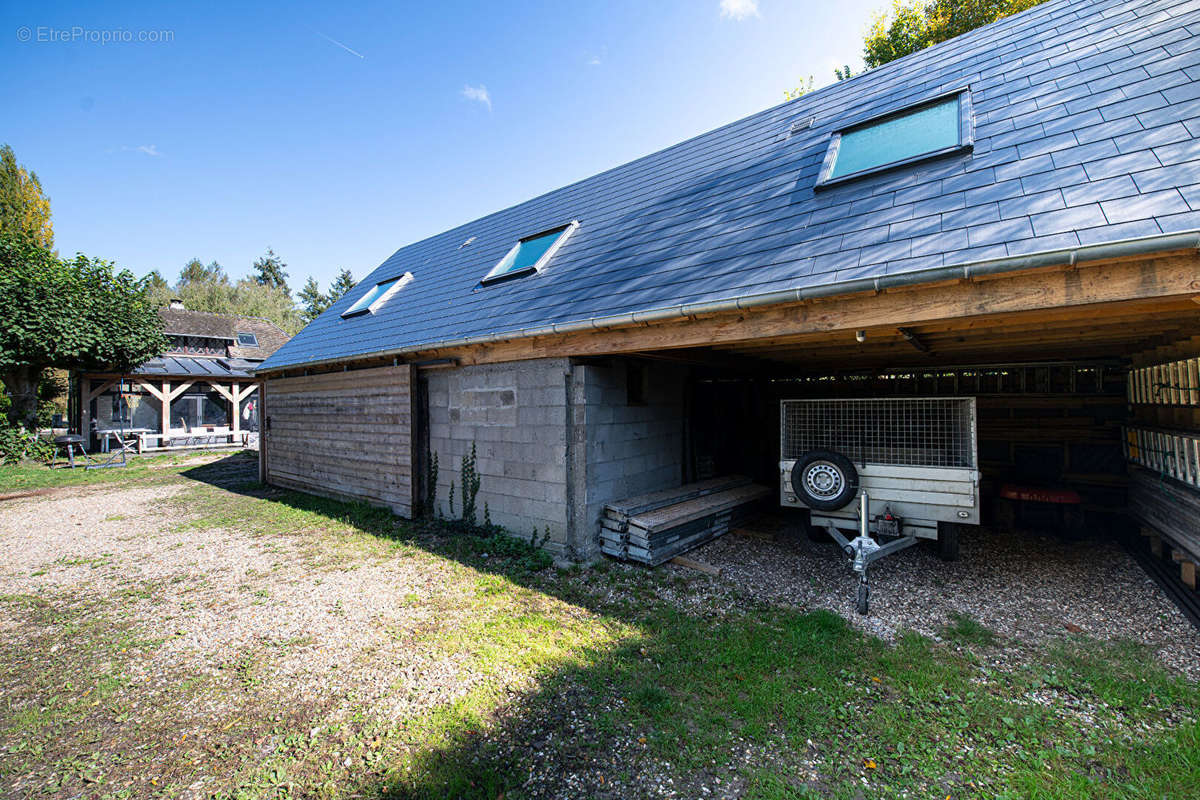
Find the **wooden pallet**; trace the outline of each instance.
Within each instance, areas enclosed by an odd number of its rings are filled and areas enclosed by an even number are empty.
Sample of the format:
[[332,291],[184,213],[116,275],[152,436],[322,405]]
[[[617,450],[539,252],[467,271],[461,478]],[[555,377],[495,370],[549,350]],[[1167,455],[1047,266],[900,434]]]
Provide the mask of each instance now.
[[608,505],[601,521],[601,551],[613,557],[654,565],[663,563],[723,534],[755,515],[758,506],[772,491],[741,476],[706,480],[675,489],[640,496]]

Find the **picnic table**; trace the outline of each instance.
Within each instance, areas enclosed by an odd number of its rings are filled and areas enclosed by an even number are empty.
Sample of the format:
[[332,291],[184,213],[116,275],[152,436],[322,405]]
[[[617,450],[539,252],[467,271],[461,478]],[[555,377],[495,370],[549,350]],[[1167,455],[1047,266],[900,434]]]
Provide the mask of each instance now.
[[115,429],[96,430],[96,435],[100,442],[100,452],[105,453],[110,452],[110,445],[114,444],[126,452],[134,452],[142,434],[151,432],[150,428],[127,428],[123,430]]

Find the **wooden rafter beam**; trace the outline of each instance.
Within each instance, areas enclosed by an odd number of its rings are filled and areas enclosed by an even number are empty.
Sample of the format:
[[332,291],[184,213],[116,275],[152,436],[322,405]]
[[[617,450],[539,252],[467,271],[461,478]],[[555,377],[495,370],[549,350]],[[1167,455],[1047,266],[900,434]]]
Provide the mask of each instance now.
[[898,326],[915,327],[921,323],[991,314],[1078,307],[1122,301],[1192,296],[1200,289],[1200,254],[1186,254],[1003,275],[984,280],[961,281],[934,287],[924,286],[757,309],[674,322],[538,337],[429,352],[457,357],[465,364],[577,355],[596,355],[707,346],[773,337]]
[[188,381],[178,385],[177,387],[168,389],[168,402],[172,401],[181,395],[194,385],[194,381]]

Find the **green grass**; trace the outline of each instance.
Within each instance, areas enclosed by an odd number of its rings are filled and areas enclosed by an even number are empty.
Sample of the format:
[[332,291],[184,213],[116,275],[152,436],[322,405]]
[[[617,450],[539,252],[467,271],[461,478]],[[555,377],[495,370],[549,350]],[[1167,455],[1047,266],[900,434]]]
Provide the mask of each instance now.
[[[473,678],[454,699],[398,718],[378,711],[407,691],[404,677],[382,687],[380,699],[359,699],[351,689],[327,706],[282,705],[272,662],[287,648],[317,644],[304,638],[260,643],[237,654],[216,677],[189,677],[148,702],[123,666],[139,648],[136,629],[104,623],[104,615],[24,594],[0,597],[10,614],[34,616],[45,652],[54,641],[71,643],[33,678],[44,701],[0,717],[0,753],[8,742],[13,765],[37,763],[31,747],[51,747],[74,729],[89,731],[88,703],[149,710],[167,725],[172,705],[225,690],[239,695],[237,720],[215,720],[208,736],[229,743],[228,783],[206,787],[215,797],[521,798],[530,772],[573,777],[576,794],[638,798],[646,772],[671,778],[680,796],[702,796],[718,777],[755,800],[876,797],[1151,798],[1196,796],[1200,780],[1200,687],[1166,672],[1143,646],[1071,636],[993,665],[1000,638],[971,617],[953,616],[939,641],[908,632],[891,645],[859,632],[834,613],[800,611],[763,604],[749,597],[705,595],[711,579],[603,564],[593,568],[554,569],[520,540],[469,534],[450,524],[406,524],[382,510],[261,487],[239,469],[196,467],[172,480],[197,480],[191,489],[163,501],[165,510],[189,510],[186,528],[244,530],[264,549],[301,548],[313,566],[344,571],[399,558],[439,576],[428,588],[396,595],[396,608],[428,612],[424,627],[389,630],[389,641],[432,651]],[[121,770],[114,760],[89,761],[91,750],[81,744],[63,794],[90,791],[82,776],[87,769]],[[276,601],[252,573],[245,590],[259,602]],[[86,652],[104,669],[83,669]],[[69,656],[75,672],[53,666]],[[163,733],[139,746],[157,748]],[[0,759],[0,790],[9,768]],[[339,597],[328,613],[344,614]],[[669,595],[696,599],[680,606]]]
[[998,644],[998,639],[995,633],[970,616],[959,612],[950,612],[950,623],[943,627],[942,634],[945,639],[959,643],[976,645],[982,647],[992,647]]
[[[81,465],[72,470],[61,465],[53,467],[37,463],[24,463],[16,465],[0,465],[0,493],[17,491],[113,483],[127,483],[135,481],[168,481],[181,471],[195,466],[197,458],[208,457],[201,454],[164,454],[155,456],[130,456],[126,466],[100,469],[84,469]],[[107,455],[97,456],[97,463],[106,460]],[[110,519],[121,520],[121,515],[115,515]]]

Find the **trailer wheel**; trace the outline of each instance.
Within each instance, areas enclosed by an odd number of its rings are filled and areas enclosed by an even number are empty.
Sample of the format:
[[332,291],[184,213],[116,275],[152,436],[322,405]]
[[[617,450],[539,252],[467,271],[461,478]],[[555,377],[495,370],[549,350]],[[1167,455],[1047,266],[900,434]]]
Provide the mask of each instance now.
[[856,610],[861,615],[867,615],[869,610],[869,586],[861,581],[858,585],[856,596]]
[[801,455],[791,473],[792,490],[810,508],[826,511],[838,510],[852,502],[857,495],[859,486],[859,476],[852,462],[843,454],[830,450],[813,450]]
[[956,561],[959,556],[959,537],[960,527],[957,523],[941,521],[938,525],[937,552],[940,559],[946,561]]

